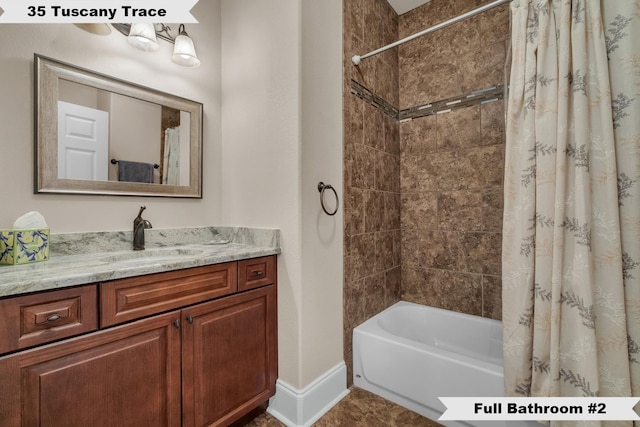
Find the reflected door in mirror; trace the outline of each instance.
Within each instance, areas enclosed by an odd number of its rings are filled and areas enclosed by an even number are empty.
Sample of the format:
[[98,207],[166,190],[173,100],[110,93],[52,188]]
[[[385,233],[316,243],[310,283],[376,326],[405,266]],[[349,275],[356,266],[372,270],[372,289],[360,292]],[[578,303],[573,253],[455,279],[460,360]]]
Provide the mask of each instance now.
[[107,112],[70,103],[58,101],[58,139],[59,143],[58,156],[58,177],[65,179],[102,180],[108,180],[108,153],[109,137],[108,132],[109,116]]

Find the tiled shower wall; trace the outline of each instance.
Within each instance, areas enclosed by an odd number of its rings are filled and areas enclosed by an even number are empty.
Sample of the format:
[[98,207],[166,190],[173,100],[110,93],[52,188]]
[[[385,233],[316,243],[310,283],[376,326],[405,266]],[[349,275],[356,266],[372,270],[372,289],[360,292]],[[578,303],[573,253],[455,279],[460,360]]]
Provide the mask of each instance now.
[[[362,61],[359,67],[351,65],[351,56],[368,52],[483,4],[481,0],[434,0],[399,17],[385,0],[344,0],[344,202],[345,214],[344,347],[349,383],[352,377],[352,331],[354,327],[400,299],[499,319],[501,308],[500,252],[501,234],[503,156],[503,105],[501,100],[400,121],[397,111],[469,94],[474,91],[502,85],[508,35],[508,6],[503,6]],[[388,108],[380,108],[380,103],[352,94],[352,79]]]
[[397,108],[398,102],[398,53],[395,49],[367,60],[357,68],[352,65],[350,59],[354,54],[372,50],[397,40],[398,32],[397,15],[385,0],[344,0],[344,180],[344,240],[345,244],[344,317],[344,348],[350,384],[352,377],[352,331],[355,326],[399,300],[401,275],[400,262],[401,233],[400,228],[400,149],[399,126],[397,118],[350,94],[351,79],[355,80]]
[[[501,100],[462,108],[401,122],[401,179],[402,279],[402,300],[488,317],[501,318],[501,241],[504,159],[504,108]],[[508,5],[503,5],[400,46],[399,51],[400,110],[470,93],[504,84],[504,69],[509,37]],[[399,17],[399,34],[402,38],[479,6],[487,1],[463,0],[434,0]]]

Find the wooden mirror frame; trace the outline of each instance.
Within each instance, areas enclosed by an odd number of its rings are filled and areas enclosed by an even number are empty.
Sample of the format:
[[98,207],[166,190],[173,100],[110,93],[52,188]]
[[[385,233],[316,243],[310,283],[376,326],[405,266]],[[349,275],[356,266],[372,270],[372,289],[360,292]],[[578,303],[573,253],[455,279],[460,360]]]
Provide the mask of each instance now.
[[[168,197],[191,198],[202,198],[202,133],[203,107],[201,103],[121,80],[36,54],[34,55],[35,137],[34,193],[58,193]],[[58,178],[58,95],[60,79],[69,81],[185,111],[190,113],[190,139],[189,186],[112,181],[101,181],[66,179]]]

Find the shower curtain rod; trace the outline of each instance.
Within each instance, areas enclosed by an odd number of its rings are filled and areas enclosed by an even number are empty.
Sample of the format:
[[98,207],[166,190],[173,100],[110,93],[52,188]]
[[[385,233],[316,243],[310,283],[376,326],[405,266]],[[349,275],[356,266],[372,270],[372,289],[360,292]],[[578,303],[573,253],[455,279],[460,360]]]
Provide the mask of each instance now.
[[363,55],[354,55],[352,58],[352,63],[356,66],[360,64],[361,60],[368,58],[400,45],[427,34],[443,28],[476,15],[505,3],[511,2],[511,0],[496,0],[496,1],[489,3],[453,18],[443,22],[417,33],[402,39],[383,47]]

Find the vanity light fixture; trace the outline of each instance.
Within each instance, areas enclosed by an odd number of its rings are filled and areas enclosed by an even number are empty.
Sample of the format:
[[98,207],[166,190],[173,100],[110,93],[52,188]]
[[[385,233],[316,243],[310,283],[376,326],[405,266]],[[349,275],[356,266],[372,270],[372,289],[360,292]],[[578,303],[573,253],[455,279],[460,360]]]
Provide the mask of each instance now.
[[193,41],[186,32],[184,24],[180,24],[177,37],[174,37],[170,34],[171,28],[164,24],[160,23],[156,24],[146,23],[136,23],[132,24],[112,24],[119,32],[126,36],[129,43],[136,48],[145,51],[155,51],[159,49],[158,38],[174,44],[172,59],[176,64],[187,67],[196,67],[200,65],[200,61],[196,54]]
[[196,67],[200,65],[200,60],[197,58],[194,45],[192,40],[188,35],[185,30],[184,24],[180,24],[179,29],[179,33],[175,40],[175,44],[172,59],[177,64],[188,67]]
[[145,51],[157,51],[159,47],[156,36],[156,32],[153,23],[135,23],[131,25],[127,40],[129,44],[138,49]]

